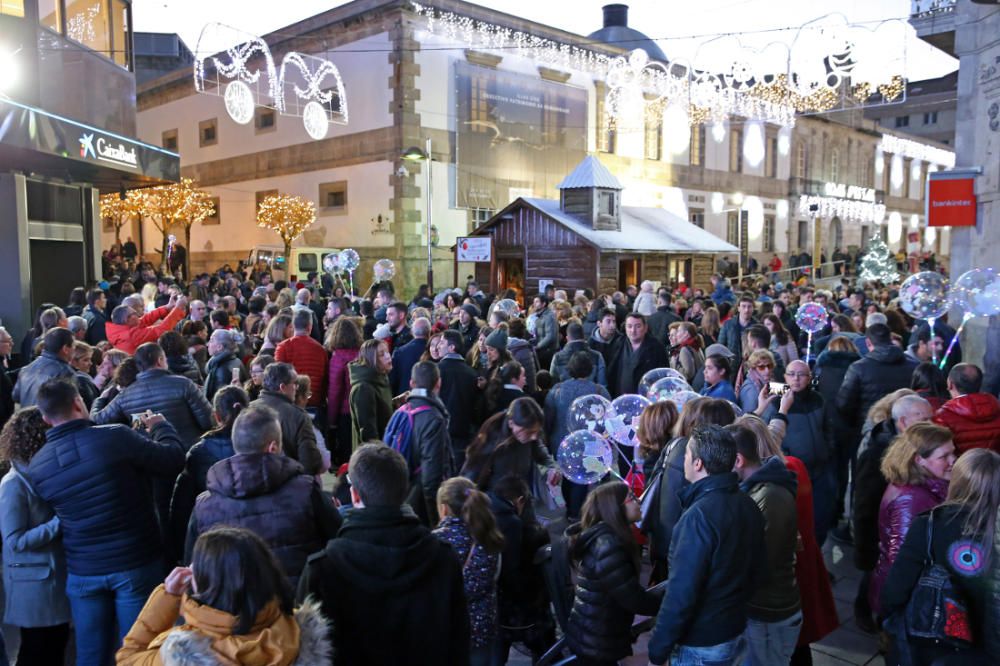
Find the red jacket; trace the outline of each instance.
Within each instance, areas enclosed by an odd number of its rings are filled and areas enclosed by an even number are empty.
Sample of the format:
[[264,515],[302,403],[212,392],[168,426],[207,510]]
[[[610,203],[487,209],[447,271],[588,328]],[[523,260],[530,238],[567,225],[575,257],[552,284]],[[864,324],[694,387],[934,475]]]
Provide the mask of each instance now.
[[[183,308],[165,306],[153,310],[140,318],[137,325],[131,327],[127,325],[108,322],[106,326],[107,339],[113,347],[130,355],[134,354],[139,345],[149,342],[157,342],[160,336],[165,332],[172,329],[183,319],[185,312]],[[157,324],[160,319],[164,320]]]
[[348,364],[357,358],[360,349],[335,349],[329,358],[327,388],[327,404],[328,424],[334,425],[339,415],[350,414],[349,394],[351,389]]
[[327,353],[323,346],[309,335],[294,335],[279,344],[276,349],[275,358],[276,362],[283,362],[292,364],[297,373],[306,375],[310,377],[312,395],[306,404],[311,407],[317,407],[323,403],[326,390],[327,362]]
[[1000,403],[994,395],[983,393],[975,393],[959,396],[944,403],[933,417],[934,422],[952,430],[954,443],[959,455],[972,448],[989,448],[1000,453]]

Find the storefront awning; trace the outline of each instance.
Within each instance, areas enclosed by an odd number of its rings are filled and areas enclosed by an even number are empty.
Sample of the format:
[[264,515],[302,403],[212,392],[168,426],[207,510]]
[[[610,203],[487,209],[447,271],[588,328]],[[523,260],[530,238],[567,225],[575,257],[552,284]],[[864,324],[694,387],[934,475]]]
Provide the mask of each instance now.
[[0,99],[0,169],[33,173],[74,182],[90,183],[103,192],[175,182],[180,178],[179,155],[155,146],[7,99]]

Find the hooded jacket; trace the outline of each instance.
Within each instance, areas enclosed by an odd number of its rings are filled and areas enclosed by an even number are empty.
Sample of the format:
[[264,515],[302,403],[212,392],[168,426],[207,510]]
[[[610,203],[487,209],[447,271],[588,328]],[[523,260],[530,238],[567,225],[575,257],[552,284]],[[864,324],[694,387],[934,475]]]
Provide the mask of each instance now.
[[550,367],[550,373],[555,383],[566,381],[570,379],[567,367],[570,359],[576,352],[585,352],[589,354],[593,363],[593,369],[588,379],[603,386],[607,386],[606,366],[602,355],[590,347],[585,340],[572,340],[567,342],[563,349],[554,355]]
[[187,528],[197,497],[205,491],[208,471],[216,462],[234,455],[230,432],[206,435],[187,452],[184,470],[177,476],[170,502],[170,530],[175,547],[173,555],[178,562],[182,557]]
[[916,363],[905,357],[903,350],[893,345],[874,347],[864,358],[851,364],[846,373],[837,395],[837,407],[846,424],[860,426],[864,421],[871,406],[884,396],[898,389],[909,386]]
[[197,498],[189,525],[184,560],[189,563],[198,536],[212,527],[222,525],[242,527],[253,531],[268,544],[294,585],[309,555],[321,549],[324,543],[335,536],[342,520],[329,497],[324,495],[314,477],[304,474],[302,466],[294,460],[280,454],[254,453],[236,455],[222,460],[211,467],[206,478],[206,491]]
[[601,337],[599,329],[595,326],[588,340],[588,344],[592,350],[599,352],[604,359],[606,368],[610,369],[610,365],[614,358],[615,353],[618,347],[618,341],[625,336],[616,330],[610,341],[606,341]]
[[465,665],[469,664],[470,633],[461,563],[451,546],[436,538],[407,506],[355,508],[347,512],[337,539],[331,540],[323,551],[310,557],[298,586],[298,600],[312,594],[322,605],[322,612],[333,624],[333,640],[337,665],[399,664],[437,666]]
[[322,470],[323,463],[313,428],[312,420],[306,412],[295,404],[285,395],[277,391],[262,390],[258,399],[253,401],[271,408],[277,413],[282,433],[282,448],[284,455],[297,461],[301,464],[306,474],[318,474]]
[[754,500],[764,519],[764,539],[767,552],[766,570],[769,574],[766,583],[756,591],[747,608],[748,617],[761,622],[776,622],[787,619],[801,609],[800,593],[797,584],[795,564],[798,541],[796,494],[798,482],[794,472],[790,471],[779,457],[774,456],[764,461],[761,467],[740,483],[740,489],[745,492]]
[[202,384],[204,379],[197,364],[190,355],[166,356],[167,365],[167,369],[173,374],[182,376],[187,378],[196,384]]
[[116,324],[108,321],[105,327],[107,338],[113,347],[133,356],[139,345],[149,342],[156,342],[163,333],[173,329],[185,316],[184,308],[177,307],[171,308],[165,306],[151,311],[140,318],[136,326],[129,326],[125,324]]
[[988,448],[1000,453],[1000,402],[994,395],[983,393],[972,393],[953,398],[942,405],[932,419],[936,423],[946,427],[952,431],[956,454],[960,455],[973,448]]
[[381,440],[393,412],[392,405],[392,395],[387,375],[379,372],[375,369],[358,363],[353,363],[348,366],[351,384],[350,405],[351,418],[354,428],[354,449],[367,442]]
[[826,350],[816,359],[817,377],[816,389],[824,399],[825,407],[825,417],[840,449],[847,450],[860,440],[860,435],[857,424],[844,422],[837,408],[837,396],[848,369],[853,363],[860,359],[860,355],[856,352],[847,352]]
[[[232,633],[238,619],[230,614],[199,603],[187,595],[183,597],[169,594],[161,584],[154,590],[125,639],[123,646],[116,655],[116,663],[121,666],[312,666],[332,663],[332,646],[328,635],[329,625],[315,603],[307,601],[290,616],[283,614],[275,600],[259,612],[250,633],[241,636]],[[175,626],[182,616],[183,624]]]
[[662,594],[645,590],[640,583],[636,566],[626,547],[608,525],[601,521],[581,533],[579,523],[569,528],[567,537],[576,537],[570,557],[578,563],[575,592],[566,630],[567,643],[576,656],[603,662],[614,662],[632,654],[630,630],[635,614],[652,615],[658,611]]
[[[539,353],[543,355],[553,353],[558,350],[559,338],[559,328],[554,311],[550,308],[545,308],[542,312],[538,313],[535,330],[536,348]],[[529,390],[533,391],[534,387]]]
[[508,350],[515,361],[521,364],[525,371],[527,380],[524,389],[526,393],[534,393],[537,387],[536,380],[537,372],[539,368],[537,355],[535,350],[528,341],[519,338],[511,337],[508,343]]

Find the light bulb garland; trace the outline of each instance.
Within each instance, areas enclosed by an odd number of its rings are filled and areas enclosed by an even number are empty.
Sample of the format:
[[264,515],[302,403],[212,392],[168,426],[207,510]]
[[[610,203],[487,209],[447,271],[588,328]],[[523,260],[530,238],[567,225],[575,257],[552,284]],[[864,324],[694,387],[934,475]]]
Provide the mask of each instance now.
[[291,245],[316,219],[315,206],[312,201],[296,196],[279,194],[266,197],[260,204],[257,215],[258,227],[272,230],[281,238],[286,248],[286,254]]

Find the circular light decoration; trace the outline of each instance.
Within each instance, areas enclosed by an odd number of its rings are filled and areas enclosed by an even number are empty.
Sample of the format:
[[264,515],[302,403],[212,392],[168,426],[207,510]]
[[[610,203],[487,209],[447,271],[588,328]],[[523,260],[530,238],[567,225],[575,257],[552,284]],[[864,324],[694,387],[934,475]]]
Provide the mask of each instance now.
[[667,106],[662,118],[667,150],[671,153],[676,155],[688,149],[690,145],[690,123],[688,115],[684,107],[679,103],[673,103]]
[[878,148],[875,155],[874,168],[876,175],[880,176],[884,173],[885,163],[884,154],[881,148]]
[[776,216],[783,219],[787,218],[789,210],[789,204],[787,200],[780,200],[776,202]]
[[742,206],[744,201],[744,196],[742,192],[735,192],[731,198],[732,203],[737,206]]
[[224,95],[224,101],[227,112],[234,122],[245,125],[253,121],[255,105],[253,94],[249,87],[244,81],[234,80],[227,85]]
[[744,158],[749,165],[755,168],[759,166],[765,157],[765,148],[763,128],[760,122],[751,121],[747,123],[744,130],[743,153]]
[[310,102],[304,107],[303,114],[303,125],[308,135],[315,140],[320,140],[326,137],[329,126],[329,121],[324,106],[315,100]]
[[900,213],[896,211],[889,214],[888,223],[888,242],[892,244],[898,243],[902,235],[902,217]]
[[911,178],[914,180],[919,180],[921,173],[921,161],[914,159],[911,164]]
[[721,120],[716,120],[712,125],[711,132],[713,140],[717,143],[721,143],[725,139],[726,131],[725,122]]
[[911,230],[915,230],[919,228],[919,216],[916,214],[911,214],[909,225]]
[[932,227],[929,227],[925,230],[924,237],[925,246],[929,248],[933,247],[934,243],[935,243],[937,238],[937,234],[936,229]]
[[777,137],[777,146],[779,154],[786,157],[790,152],[791,134],[791,130],[786,125],[780,128]]
[[711,197],[711,209],[713,214],[717,214],[721,213],[723,209],[725,204],[725,200],[723,194],[720,192],[714,192]]
[[764,211],[763,204],[760,198],[755,196],[749,196],[745,198],[742,208],[748,213],[748,233],[749,239],[754,240],[760,237],[763,231],[764,223]]
[[892,158],[890,172],[890,183],[894,189],[898,189],[902,187],[904,180],[903,157],[898,154],[894,154]]

